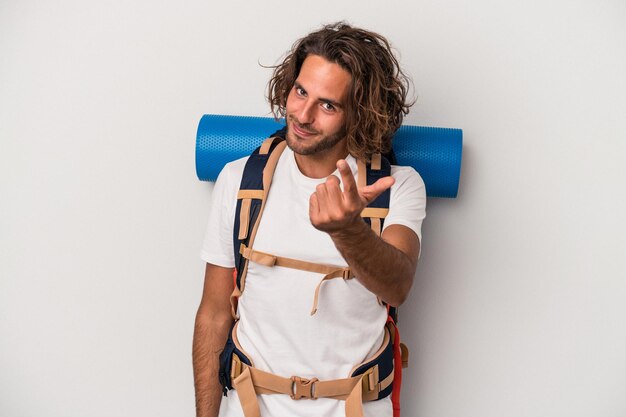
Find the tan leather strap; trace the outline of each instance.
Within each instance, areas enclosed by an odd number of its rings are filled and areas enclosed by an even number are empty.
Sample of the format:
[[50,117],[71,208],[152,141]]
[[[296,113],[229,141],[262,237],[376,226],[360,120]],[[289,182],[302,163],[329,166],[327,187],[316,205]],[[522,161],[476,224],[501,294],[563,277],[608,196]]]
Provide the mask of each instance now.
[[360,189],[366,186],[367,186],[367,176],[366,163],[362,159],[358,159],[360,160],[357,160],[357,187]]
[[277,165],[280,156],[286,147],[286,141],[282,141],[282,142],[278,144],[273,152],[268,159],[268,161],[263,171],[263,182],[264,196],[264,200],[266,199],[270,189],[271,181]]
[[261,146],[259,150],[259,154],[268,154],[274,142],[282,140],[283,139],[277,136],[276,137],[272,137],[265,139]]
[[376,153],[372,155],[371,160],[371,168],[374,170],[380,170],[382,165],[382,156],[380,153]]
[[[269,157],[263,172],[263,179],[262,202],[257,219],[250,234],[249,245],[252,246],[259,226],[261,217],[266,203],[269,192],[271,181],[279,159],[286,146],[286,141],[282,140],[275,148]],[[240,288],[236,285],[230,297],[231,309],[231,313],[234,319],[239,319],[236,309],[237,300],[241,295],[245,288],[245,279],[247,274],[248,262],[246,262],[240,276]],[[268,152],[274,142],[281,139],[276,137],[272,137],[265,140],[261,146],[260,153],[265,154]]]
[[304,261],[286,257],[282,257],[255,250],[242,244],[240,247],[240,253],[243,257],[256,263],[271,267],[278,266],[306,271],[326,274],[340,270],[346,270],[349,268],[327,264],[323,264]]
[[346,399],[345,408],[346,417],[363,417],[363,409],[362,405],[363,403],[362,390],[359,386],[355,385],[348,398]]
[[[378,236],[380,237],[382,232],[382,223],[380,219],[385,218],[388,212],[388,208],[373,208],[365,207],[361,213],[361,217],[370,218],[370,223],[372,231]],[[357,162],[357,185],[359,189],[367,186],[367,176],[366,161],[359,159]],[[382,165],[382,157],[380,153],[372,154],[370,166],[374,170],[380,170]]]
[[375,208],[365,207],[361,213],[361,217],[366,217],[370,219],[371,230],[372,229],[376,235],[380,237],[382,232],[382,223],[381,219],[385,218],[387,216],[389,209],[385,208]]
[[352,272],[349,268],[342,268],[331,272],[325,275],[320,281],[316,287],[314,295],[313,305],[310,314],[312,316],[317,312],[319,299],[319,293],[322,285],[325,281],[336,278],[342,278],[346,280],[353,278],[354,276]]
[[341,278],[345,280],[354,278],[354,275],[348,267],[343,267],[325,264],[321,264],[304,261],[291,258],[277,256],[249,248],[242,244],[240,247],[240,254],[250,261],[269,267],[277,266],[300,270],[317,273],[325,274],[317,286],[315,291],[311,315],[316,314],[319,298],[319,294],[322,283],[330,279]]
[[390,210],[387,208],[375,208],[367,207],[363,209],[361,213],[361,217],[378,218],[385,218]]
[[287,378],[272,374],[243,364],[243,369],[239,375],[234,376],[233,383],[238,395],[245,417],[260,417],[257,395],[262,394],[280,394],[289,395],[293,400],[306,399],[329,398],[340,400],[345,400],[346,417],[363,417],[362,401],[372,401],[378,399],[378,393],[388,387],[393,382],[393,372],[381,382],[376,381],[378,374],[378,365],[374,366],[364,374],[353,377],[333,380],[320,381],[316,378],[305,378],[294,376]]
[[[233,354],[231,368],[231,379],[239,397],[245,417],[260,417],[257,395],[262,394],[281,394],[288,395],[295,400],[304,399],[329,398],[346,401],[346,417],[363,417],[362,402],[367,401],[373,401],[377,399],[380,392],[386,389],[392,384],[394,377],[394,370],[381,382],[378,365],[374,365],[358,376],[331,380],[320,381],[316,378],[304,378],[297,376],[286,378],[260,370],[242,362],[237,354]],[[379,356],[391,342],[391,330],[386,327],[383,342],[378,350],[366,363]],[[240,323],[236,322],[232,330],[232,339],[236,347],[245,354],[237,338],[237,328]],[[352,369],[352,373],[364,364],[359,364]]]
[[402,368],[406,368],[408,367],[409,355],[409,351],[407,347],[404,343],[400,343],[401,357],[402,364]]
[[244,189],[240,189],[237,195],[237,199],[242,199],[246,198],[251,199],[261,199],[263,198],[264,194],[263,190],[259,190],[253,189],[254,190]]
[[[236,376],[233,383],[235,388],[239,394],[239,387],[242,383],[245,385],[252,383],[256,394],[282,394],[289,395],[293,400],[303,399],[332,398],[340,400],[344,400],[348,398],[355,385],[363,379],[362,375],[355,377],[324,381],[320,381],[316,378],[305,378],[294,376],[287,378],[272,374],[250,366],[243,364],[243,369],[240,375]],[[249,382],[247,382],[248,376],[243,374],[250,374]]]
[[243,412],[245,417],[261,417],[261,416],[254,384],[252,377],[251,369],[255,369],[246,366],[242,373],[232,382],[237,392]]
[[382,225],[380,218],[370,218],[371,228],[378,237],[382,236],[381,235]]
[[[238,286],[234,284],[234,288],[233,291],[230,296],[231,312],[231,316],[232,316],[234,320],[238,320],[239,318],[237,311],[238,300],[239,298],[242,294]],[[243,267],[246,268],[247,266]]]
[[238,239],[242,240],[246,238],[248,234],[249,224],[249,220],[252,200],[249,198],[244,198],[241,204],[240,215],[239,228]]
[[[360,189],[367,185],[367,176],[366,161],[362,159],[357,159],[357,185]],[[372,170],[380,170],[382,166],[382,156],[380,153],[372,154],[370,165]]]

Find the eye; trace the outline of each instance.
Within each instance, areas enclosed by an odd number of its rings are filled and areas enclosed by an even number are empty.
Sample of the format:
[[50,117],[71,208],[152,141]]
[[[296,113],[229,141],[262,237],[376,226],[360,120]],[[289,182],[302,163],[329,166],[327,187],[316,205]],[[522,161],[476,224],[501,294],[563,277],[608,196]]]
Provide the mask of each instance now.
[[297,95],[302,97],[306,96],[306,92],[303,88],[296,86],[294,86],[295,91]]
[[322,102],[322,107],[325,111],[332,112],[336,111],[336,109],[334,105],[330,103],[326,102],[324,102],[323,104]]

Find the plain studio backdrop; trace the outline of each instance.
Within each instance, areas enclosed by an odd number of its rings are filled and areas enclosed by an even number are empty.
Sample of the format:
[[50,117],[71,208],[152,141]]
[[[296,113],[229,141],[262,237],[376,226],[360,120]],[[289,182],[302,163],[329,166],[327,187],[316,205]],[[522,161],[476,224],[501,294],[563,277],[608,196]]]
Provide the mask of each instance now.
[[413,77],[417,101],[405,124],[463,128],[465,142],[459,199],[429,199],[421,260],[409,300],[400,308],[402,337],[412,351],[403,386],[403,417],[619,417],[626,416],[626,123],[626,2],[563,0],[528,1],[460,0],[283,2],[279,1],[32,1],[0,0],[0,417],[194,416],[191,344],[194,317],[201,293],[204,266],[199,254],[213,186],[195,178],[194,153],[196,126],[203,113],[268,116],[265,87],[272,71],[261,66],[276,64],[297,38],[327,22],[344,20],[385,34],[398,51],[403,67]]

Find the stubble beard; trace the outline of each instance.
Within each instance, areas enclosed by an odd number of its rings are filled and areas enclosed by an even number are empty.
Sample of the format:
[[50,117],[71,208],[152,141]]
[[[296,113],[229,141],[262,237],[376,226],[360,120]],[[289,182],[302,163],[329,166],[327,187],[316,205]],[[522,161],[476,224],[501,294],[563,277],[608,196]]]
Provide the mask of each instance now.
[[[300,138],[291,128],[291,124],[298,123],[292,117],[288,116],[286,139],[287,145],[295,154],[304,155],[312,155],[326,151],[334,147],[345,138],[346,133],[344,128],[334,133],[327,135],[320,135],[318,131],[316,137],[309,139]],[[313,131],[306,125],[299,124],[299,127],[307,131]],[[303,143],[303,142],[315,141],[313,143]]]

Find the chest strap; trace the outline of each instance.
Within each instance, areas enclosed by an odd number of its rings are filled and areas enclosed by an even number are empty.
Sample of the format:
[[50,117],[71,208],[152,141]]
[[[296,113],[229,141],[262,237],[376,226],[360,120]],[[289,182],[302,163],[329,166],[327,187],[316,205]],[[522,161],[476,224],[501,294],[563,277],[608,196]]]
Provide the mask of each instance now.
[[325,274],[316,287],[312,309],[310,314],[313,315],[317,312],[318,303],[321,286],[325,281],[336,278],[342,278],[346,280],[354,278],[354,275],[350,268],[331,265],[314,263],[291,258],[276,256],[249,248],[242,244],[240,247],[240,254],[246,259],[255,263],[269,267],[277,266],[317,273]]
[[[233,238],[236,270],[234,289],[230,297],[231,311],[234,318],[238,320],[237,301],[244,290],[249,260],[269,266],[280,266],[325,274],[316,288],[311,315],[316,314],[321,283],[334,278],[352,279],[354,275],[349,268],[308,262],[266,254],[252,250],[254,241],[269,192],[274,172],[281,154],[287,143],[280,137],[272,137],[265,140],[261,146],[250,156],[245,166],[238,194]],[[388,161],[379,154],[374,154],[369,166],[361,159],[357,160],[357,184],[359,188],[375,183],[377,179],[391,174],[391,167]],[[380,195],[362,211],[361,216],[377,236],[381,236],[384,219],[389,212],[390,190],[388,189]],[[382,305],[382,301],[377,297],[378,304]],[[247,251],[248,255],[243,254]]]

